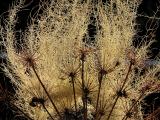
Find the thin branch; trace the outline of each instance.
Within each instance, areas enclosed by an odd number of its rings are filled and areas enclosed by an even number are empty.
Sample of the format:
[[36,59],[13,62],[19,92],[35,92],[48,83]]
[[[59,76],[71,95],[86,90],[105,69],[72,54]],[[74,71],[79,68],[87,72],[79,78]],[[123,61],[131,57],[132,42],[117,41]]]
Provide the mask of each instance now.
[[87,106],[86,105],[87,101],[85,97],[85,92],[84,94],[85,90],[84,77],[84,67],[85,59],[85,55],[83,52],[81,56],[82,67],[81,72],[82,86],[82,95],[83,93],[82,98],[83,103],[84,115],[84,120],[87,120]]
[[74,97],[75,107],[76,115],[77,113],[77,106],[76,97],[75,86],[74,77],[72,75],[71,79],[73,91]]
[[96,104],[96,112],[97,114],[99,100],[100,96],[101,84],[102,83],[99,83],[98,92]]
[[50,116],[52,120],[54,120],[54,119],[47,109],[43,103],[42,105],[43,107],[46,111],[49,116]]
[[[130,113],[135,106],[138,102],[144,95],[146,93],[142,93],[139,97],[134,103],[131,107],[127,112],[128,113]],[[122,119],[123,120],[127,120],[128,118],[129,117],[125,115]]]
[[[120,91],[122,91],[128,79],[129,74],[131,70],[132,64],[132,63],[131,61],[128,69],[128,71],[125,78],[123,83],[120,89]],[[112,113],[117,102],[120,97],[118,94],[113,105],[107,119],[108,120],[110,119]]]
[[33,64],[31,66],[37,78],[44,90],[52,104],[59,117],[62,118],[55,104],[49,94],[47,90],[46,89],[46,88],[42,82]]

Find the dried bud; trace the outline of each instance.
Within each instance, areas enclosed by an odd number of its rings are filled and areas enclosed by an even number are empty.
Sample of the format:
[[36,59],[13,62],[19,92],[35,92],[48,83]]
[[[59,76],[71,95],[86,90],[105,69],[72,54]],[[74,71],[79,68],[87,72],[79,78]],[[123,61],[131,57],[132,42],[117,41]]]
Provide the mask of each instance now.
[[127,60],[128,60],[133,64],[135,64],[136,60],[136,58],[135,49],[133,48],[129,49],[126,50],[126,54]]
[[80,56],[80,60],[84,61],[86,57],[86,55],[87,55],[96,51],[96,48],[95,48],[91,46],[87,46],[85,45],[77,50],[80,50],[78,52]]
[[19,56],[20,60],[25,67],[28,68],[29,68],[36,65],[36,62],[37,58],[35,57],[35,53],[31,53],[26,50],[24,50],[20,52],[18,56]]

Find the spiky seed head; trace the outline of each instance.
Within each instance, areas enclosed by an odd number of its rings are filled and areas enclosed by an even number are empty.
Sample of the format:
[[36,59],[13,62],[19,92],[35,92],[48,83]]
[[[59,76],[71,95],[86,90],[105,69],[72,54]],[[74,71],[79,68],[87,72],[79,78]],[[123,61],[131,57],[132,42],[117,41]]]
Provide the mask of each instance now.
[[36,66],[36,59],[38,58],[35,57],[35,53],[32,53],[26,50],[22,50],[24,51],[19,52],[18,57],[19,55],[19,60],[21,61],[24,66],[24,67],[29,68],[33,66]]

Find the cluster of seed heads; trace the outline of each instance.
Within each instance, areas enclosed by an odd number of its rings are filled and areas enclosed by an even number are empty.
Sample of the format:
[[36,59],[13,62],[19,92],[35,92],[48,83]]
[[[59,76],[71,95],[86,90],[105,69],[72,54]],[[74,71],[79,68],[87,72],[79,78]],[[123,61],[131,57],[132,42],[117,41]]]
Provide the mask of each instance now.
[[[19,0],[19,3],[10,10],[10,14],[7,25],[1,29],[4,40],[3,43],[5,47],[7,56],[7,64],[3,64],[4,71],[17,87],[16,92],[16,100],[14,103],[28,119],[35,120],[139,120],[137,119],[143,120],[143,112],[141,109],[140,101],[148,94],[155,91],[159,91],[160,84],[155,76],[159,71],[159,65],[146,66],[147,56],[149,45],[144,45],[139,48],[133,47],[131,39],[135,33],[134,29],[136,11],[135,6],[140,2],[137,0],[110,0],[110,2],[106,4],[92,0],[61,0],[45,2],[41,7],[43,12],[38,16],[38,20],[33,20],[33,23],[28,27],[26,31],[21,33],[24,41],[19,43],[16,42],[16,36],[17,34],[14,28],[16,27],[16,14],[22,7],[23,0]],[[88,26],[95,26],[95,32],[94,41],[92,41],[88,32],[89,28]],[[15,46],[21,44],[22,51],[18,50]],[[94,19],[90,20],[92,16]],[[140,73],[144,70],[143,74]]]

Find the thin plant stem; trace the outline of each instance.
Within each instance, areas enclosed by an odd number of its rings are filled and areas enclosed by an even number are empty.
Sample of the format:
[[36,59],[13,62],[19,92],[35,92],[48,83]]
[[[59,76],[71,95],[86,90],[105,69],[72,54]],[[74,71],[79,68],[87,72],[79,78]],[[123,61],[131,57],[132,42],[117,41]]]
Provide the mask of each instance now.
[[59,117],[62,118],[55,104],[49,94],[47,90],[46,89],[46,88],[40,78],[34,66],[35,65],[31,65],[32,68],[36,76],[42,87],[47,95],[53,106]]
[[87,104],[87,98],[85,98],[85,114],[86,118],[85,116],[86,120],[87,120],[87,111],[88,113]]
[[75,107],[76,115],[77,113],[77,106],[76,97],[75,86],[74,77],[71,77],[72,85],[74,97]]
[[[120,91],[122,91],[128,79],[129,74],[131,70],[132,64],[132,63],[131,61],[128,69],[128,71],[125,78],[123,83],[120,89]],[[117,102],[120,97],[118,94],[117,96],[114,103],[108,116],[107,120],[109,120],[114,109]]]
[[101,87],[103,76],[103,74],[101,73],[98,78],[99,80],[98,79],[99,83],[98,92],[96,104],[96,113],[97,113],[99,101],[100,95]]
[[86,104],[87,102],[85,96],[85,92],[84,94],[85,90],[84,77],[84,71],[85,59],[85,55],[83,52],[81,56],[82,67],[81,72],[82,86],[82,99],[83,103],[84,115],[84,120],[87,120],[87,108]]
[[98,88],[98,92],[96,104],[96,113],[97,113],[99,101],[100,96],[101,84],[100,84]]
[[116,104],[120,96],[118,95],[116,98],[111,110],[108,116],[107,120],[109,120],[113,111]]
[[[144,93],[142,93],[139,97],[134,103],[131,107],[127,112],[128,113],[132,111],[132,110],[138,102],[144,95]],[[125,115],[122,119],[123,120],[127,120],[128,118],[129,117]]]
[[43,103],[42,105],[43,107],[47,113],[51,118],[53,120],[55,119],[51,116],[51,115]]
[[122,86],[121,85],[121,89],[122,91],[128,79],[129,74],[131,70],[131,68],[133,64],[131,61],[129,65],[128,71],[125,78]]

